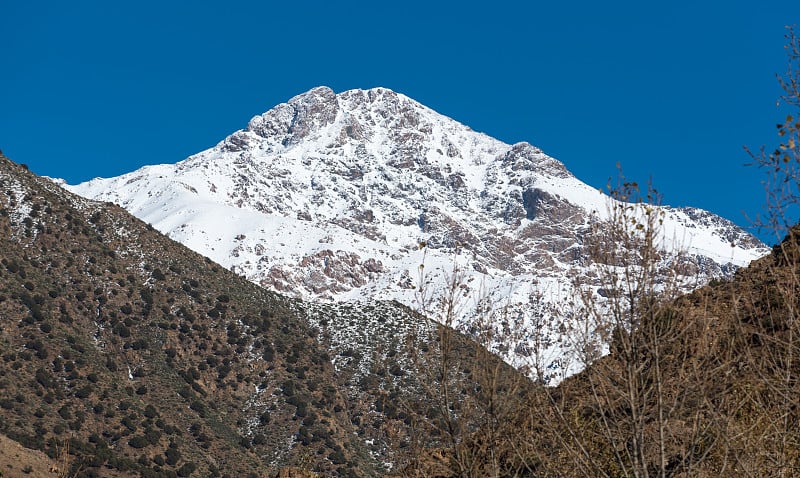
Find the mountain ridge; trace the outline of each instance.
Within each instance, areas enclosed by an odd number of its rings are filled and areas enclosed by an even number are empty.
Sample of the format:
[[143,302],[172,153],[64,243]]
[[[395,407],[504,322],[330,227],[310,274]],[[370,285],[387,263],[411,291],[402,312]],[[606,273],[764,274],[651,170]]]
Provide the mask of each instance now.
[[[233,133],[211,148],[173,165],[148,166],[116,178],[94,180],[68,188],[84,196],[118,203],[167,235],[265,287],[296,296],[332,301],[387,297],[436,315],[430,306],[442,297],[444,285],[457,276],[462,282],[467,309],[479,301],[511,309],[511,314],[521,314],[533,292],[546,294],[556,306],[575,292],[566,277],[575,268],[591,278],[583,240],[595,223],[607,220],[613,200],[577,179],[558,161],[528,143],[506,144],[471,129],[389,89],[351,90],[336,94],[328,87],[317,87],[252,118],[244,129]],[[730,276],[734,269],[767,252],[761,243],[729,221],[699,209],[662,207],[665,250],[686,248],[686,258],[698,284],[714,277]],[[464,326],[476,316],[467,310],[456,319]],[[559,342],[556,329],[548,331],[552,343]]]

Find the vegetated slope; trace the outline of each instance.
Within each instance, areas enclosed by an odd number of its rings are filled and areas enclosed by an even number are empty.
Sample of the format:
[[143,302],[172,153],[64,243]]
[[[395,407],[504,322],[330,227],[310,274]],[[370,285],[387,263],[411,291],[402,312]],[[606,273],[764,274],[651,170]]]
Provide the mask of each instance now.
[[[417,290],[424,285],[435,303],[452,275],[458,275],[474,297],[524,317],[531,293],[540,293],[558,306],[573,296],[570,274],[583,274],[591,282],[584,239],[592,224],[605,220],[609,198],[576,178],[561,163],[528,143],[509,145],[474,131],[402,95],[383,88],[336,93],[320,86],[251,119],[246,128],[231,135],[214,147],[178,163],[146,167],[116,178],[95,180],[69,188],[84,196],[117,203],[174,239],[263,286],[300,297],[331,300],[393,299],[418,309]],[[695,208],[663,208],[665,263],[675,249],[686,249],[687,272],[695,284],[726,275],[766,252],[762,244],[727,220]],[[565,324],[545,323],[547,341],[552,344],[550,368],[557,375],[563,361],[559,331]],[[467,323],[475,318],[475,307],[465,307],[456,319]],[[425,276],[418,272],[424,262]]]
[[[409,458],[416,446],[440,444],[442,436],[413,434],[412,430],[431,429],[443,420],[431,410],[438,404],[438,341],[444,336],[456,352],[450,355],[453,373],[444,374],[460,383],[455,399],[481,400],[473,370],[477,365],[499,367],[509,379],[524,379],[475,344],[397,304],[384,302],[355,306],[305,304],[258,287],[157,232],[117,206],[79,198],[0,155],[0,432],[28,447],[43,450],[54,458],[67,448],[72,471],[88,476],[142,475],[147,476],[263,476],[288,465],[338,476],[375,476]],[[466,422],[475,429],[483,418],[474,413]]]
[[258,288],[155,232],[116,206],[91,202],[69,194],[45,179],[36,178],[4,158],[0,159],[2,252],[0,312],[2,316],[2,432],[24,444],[53,453],[66,444],[86,460],[74,462],[86,469],[102,470],[102,466],[166,476],[173,471],[184,477],[196,468],[196,476],[226,475],[239,476],[268,471],[268,467],[297,461],[300,447],[295,437],[303,426],[321,438],[303,450],[324,469],[359,469],[361,446],[355,442],[327,355],[317,342],[315,334],[283,298]]
[[492,443],[486,441],[486,430],[480,430],[454,449],[430,451],[422,456],[423,469],[404,469],[404,476],[464,476],[455,457],[469,455],[476,475],[489,476],[499,471],[502,476],[561,476],[566,477],[633,476],[729,477],[798,476],[800,470],[800,284],[800,224],[769,255],[740,270],[728,281],[718,281],[642,314],[637,329],[631,334],[617,332],[609,354],[554,388],[542,388],[517,410],[517,416]]

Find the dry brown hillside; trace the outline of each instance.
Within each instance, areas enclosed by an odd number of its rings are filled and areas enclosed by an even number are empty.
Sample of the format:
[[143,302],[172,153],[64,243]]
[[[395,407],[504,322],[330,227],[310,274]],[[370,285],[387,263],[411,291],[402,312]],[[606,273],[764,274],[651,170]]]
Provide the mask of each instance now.
[[[595,360],[585,371],[552,388],[542,387],[519,403],[513,420],[498,425],[500,432],[482,429],[468,435],[455,447],[426,451],[420,454],[419,466],[405,468],[401,476],[525,476],[594,477],[641,476],[720,477],[800,476],[800,226],[796,226],[771,254],[739,271],[731,281],[715,283],[668,302],[646,294],[628,303],[636,312],[633,332],[614,331],[609,355]],[[464,466],[463,456],[470,457],[469,467]]]

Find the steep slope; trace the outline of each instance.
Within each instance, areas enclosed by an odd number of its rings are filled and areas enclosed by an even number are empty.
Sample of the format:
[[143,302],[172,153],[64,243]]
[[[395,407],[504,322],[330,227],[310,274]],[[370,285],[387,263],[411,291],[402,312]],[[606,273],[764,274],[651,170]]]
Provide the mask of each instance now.
[[[589,277],[584,239],[593,224],[608,219],[609,198],[576,178],[559,162],[528,143],[507,145],[445,117],[400,94],[381,88],[336,93],[320,86],[251,119],[246,128],[227,137],[215,147],[175,164],[149,166],[116,178],[94,180],[69,189],[87,197],[117,203],[167,235],[264,287],[301,297],[340,301],[388,297],[435,315],[446,284],[457,277],[467,297],[456,319],[464,326],[475,318],[475,301],[487,301],[516,317],[524,312],[532,295],[542,295],[557,306],[574,294],[568,272]],[[700,210],[663,208],[664,251],[685,250],[693,285],[725,275],[766,252],[761,243],[726,220]],[[556,369],[559,355],[559,324],[552,324],[547,332]]]
[[316,444],[329,469],[359,468],[345,463],[363,448],[351,438],[353,434],[339,391],[310,384],[335,384],[333,369],[306,322],[292,310],[292,303],[248,283],[158,234],[119,208],[77,198],[44,179],[34,177],[0,157],[2,252],[2,339],[2,432],[24,444],[53,453],[66,445],[82,458],[74,466],[99,470],[105,467],[163,477],[171,471],[187,477],[195,468],[198,476],[245,475],[294,461],[299,449],[296,437],[304,417],[314,416],[313,429],[331,438]]
[[[425,367],[434,367],[436,356],[412,358],[413,340],[427,341],[443,330],[395,303],[376,303],[359,309],[307,304],[262,289],[165,237],[116,206],[86,200],[24,170],[0,155],[0,406],[0,432],[28,447],[43,450],[54,458],[67,448],[72,469],[86,476],[263,476],[289,464],[339,476],[372,476],[403,459],[399,449],[410,437],[409,415],[437,397],[419,385],[428,382]],[[481,349],[459,337],[462,371],[467,375]],[[339,333],[349,330],[373,330],[345,344]],[[394,407],[382,406],[391,393]]]

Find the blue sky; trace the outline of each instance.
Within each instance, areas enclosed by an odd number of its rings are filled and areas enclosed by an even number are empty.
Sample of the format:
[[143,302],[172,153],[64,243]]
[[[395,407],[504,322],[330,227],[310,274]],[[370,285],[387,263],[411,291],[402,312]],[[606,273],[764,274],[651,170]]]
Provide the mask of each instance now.
[[556,2],[343,1],[109,2],[8,2],[0,8],[3,25],[3,44],[0,48],[0,150],[39,174],[65,178],[69,183],[117,175],[147,164],[175,162],[211,146],[246,124],[250,117],[315,86],[328,85],[336,91],[383,86],[405,94],[446,115],[508,143],[529,141],[560,160],[581,180],[602,188],[620,163],[627,177],[643,182],[651,179],[669,205],[703,207],[747,227],[744,213],[755,216],[764,200],[760,172],[748,167],[743,145],[775,147],[775,125],[785,113],[775,106],[780,91],[774,76],[785,69],[784,25],[800,23],[800,1],[741,1],[600,2],[590,1]]

